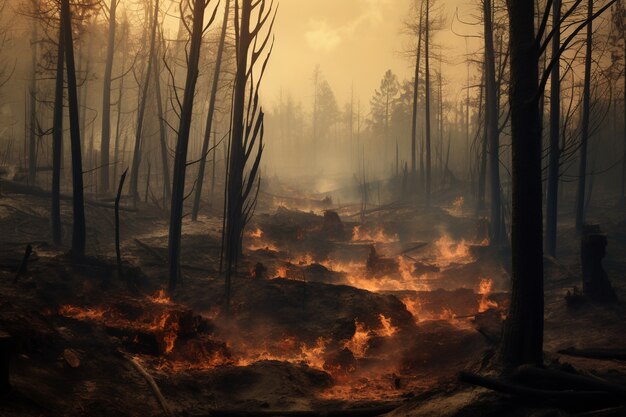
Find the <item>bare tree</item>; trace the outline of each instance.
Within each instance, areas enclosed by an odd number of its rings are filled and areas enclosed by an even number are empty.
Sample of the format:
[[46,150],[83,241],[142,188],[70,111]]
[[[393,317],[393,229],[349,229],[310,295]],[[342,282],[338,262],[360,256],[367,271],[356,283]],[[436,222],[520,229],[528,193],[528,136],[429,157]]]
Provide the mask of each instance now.
[[[273,4],[267,5],[266,0],[235,0],[235,24],[237,67],[235,79],[228,172],[224,240],[225,280],[226,309],[228,310],[230,303],[232,277],[237,273],[243,231],[252,214],[256,204],[256,195],[250,195],[255,185],[260,186],[258,177],[263,148],[263,124],[264,114],[259,105],[259,89],[267,63],[271,54],[272,45],[263,62],[257,80],[254,74],[255,65],[268,45],[276,14],[273,10]],[[273,13],[273,17],[264,38],[260,39],[261,31]],[[253,157],[249,173],[245,174],[246,165]],[[251,16],[256,8],[256,17]]]

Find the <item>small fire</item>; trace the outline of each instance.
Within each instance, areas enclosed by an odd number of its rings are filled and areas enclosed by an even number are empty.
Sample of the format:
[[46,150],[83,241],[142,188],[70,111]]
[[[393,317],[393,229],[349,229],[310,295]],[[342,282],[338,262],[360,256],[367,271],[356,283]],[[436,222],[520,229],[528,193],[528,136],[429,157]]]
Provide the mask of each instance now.
[[278,278],[282,278],[284,279],[288,278],[288,270],[286,266],[279,266],[277,269],[276,274]]
[[357,225],[358,226],[354,226],[352,233],[352,241],[359,242],[367,242],[388,243],[392,243],[399,241],[398,235],[388,236],[382,228],[378,228],[373,234],[366,230],[362,230],[361,226]]
[[67,317],[73,318],[79,320],[100,320],[104,318],[105,311],[101,309],[89,308],[83,308],[75,306],[69,305],[61,305],[58,311],[60,315]]
[[164,312],[160,317],[154,320],[151,326],[152,329],[162,332],[163,336],[164,348],[164,353],[167,354],[172,352],[174,348],[177,337],[178,339],[179,325],[177,318],[168,312]]
[[435,245],[438,253],[437,260],[437,264],[442,267],[449,266],[454,263],[459,264],[466,264],[471,262],[474,260],[470,252],[470,248],[465,240],[455,241],[447,235],[445,235],[436,240]]
[[259,228],[257,227],[256,229],[248,232],[247,235],[248,237],[257,239],[262,238],[263,234],[263,231]]
[[422,310],[422,306],[420,300],[416,298],[405,297],[400,300],[405,306],[408,311],[412,314],[416,322],[420,321],[419,317]]
[[154,296],[148,296],[148,297],[153,303],[160,304],[170,304],[172,303],[171,299],[167,295],[164,289],[160,289]]
[[463,212],[464,200],[463,196],[458,196],[452,203],[452,207],[446,210],[452,215],[455,216],[461,216]]
[[479,303],[479,312],[484,312],[492,308],[497,308],[498,306],[497,302],[493,301],[489,299],[489,295],[491,294],[493,285],[493,280],[489,278],[482,278],[479,284],[479,288],[478,292],[481,296]]
[[356,358],[361,358],[365,357],[366,349],[367,351],[369,341],[371,337],[370,332],[366,327],[364,323],[359,322],[355,319],[355,332],[351,339],[347,341],[344,345],[344,347],[350,350]]
[[378,333],[380,336],[389,337],[395,334],[398,330],[398,328],[392,325],[391,320],[391,319],[386,317],[382,314],[379,314],[379,319],[382,326]]

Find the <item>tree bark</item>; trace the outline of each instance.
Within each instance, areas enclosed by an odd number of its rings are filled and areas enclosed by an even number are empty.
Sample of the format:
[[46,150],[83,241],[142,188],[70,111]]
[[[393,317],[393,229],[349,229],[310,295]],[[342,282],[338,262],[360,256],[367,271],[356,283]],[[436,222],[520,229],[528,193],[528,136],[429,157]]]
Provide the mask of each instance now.
[[541,364],[543,359],[543,321],[544,309],[543,286],[542,221],[541,139],[542,140],[538,98],[538,43],[535,38],[534,17],[534,2],[526,0],[508,0],[507,5],[510,23],[509,33],[510,51],[510,90],[512,153],[512,226],[511,234],[512,264],[511,304],[505,325],[500,355],[506,365]]
[[52,146],[52,175],[51,198],[51,225],[53,244],[60,245],[62,241],[62,230],[60,210],[60,188],[62,153],[63,127],[64,62],[65,57],[64,46],[65,47],[63,25],[60,21],[57,51],[57,60],[53,117]]
[[587,159],[589,135],[590,111],[590,101],[592,50],[592,45],[593,27],[592,23],[593,7],[593,0],[588,0],[587,18],[588,20],[587,26],[586,49],[583,100],[580,152],[576,201],[576,230],[581,233],[585,218],[584,208],[585,204],[586,178],[587,174]]
[[36,77],[37,55],[37,23],[36,19],[33,19],[33,23],[31,45],[31,76],[29,90],[29,128],[28,151],[28,183],[34,186],[36,181],[37,163],[36,122],[37,114],[36,108],[37,102],[37,82]]
[[168,251],[169,259],[169,292],[174,291],[179,279],[179,266],[182,220],[188,145],[196,83],[198,78],[200,53],[204,23],[205,0],[194,0],[193,21],[185,87],[183,101],[180,116],[174,168],[173,173],[173,182],[171,204]]
[[86,242],[86,231],[84,207],[84,197],[82,164],[81,143],[78,100],[76,77],[72,34],[71,15],[69,0],[62,0],[61,3],[62,24],[64,33],[65,51],[67,70],[67,76],[70,124],[72,168],[73,192],[73,223],[72,252],[79,256],[84,255]]
[[414,194],[416,190],[417,182],[417,121],[418,101],[419,79],[419,68],[420,62],[422,29],[423,7],[423,1],[420,7],[420,18],[418,30],[418,37],[416,58],[413,91],[413,103],[412,122],[411,145],[411,193]]
[[163,108],[159,67],[155,61],[154,71],[157,108],[159,120],[159,132],[161,160],[163,176],[163,187],[164,197],[167,201],[171,199],[171,188],[169,167],[167,143],[167,129],[165,121],[165,116]]
[[213,122],[216,98],[219,84],[219,79],[225,40],[227,30],[230,7],[230,0],[226,0],[221,32],[217,53],[210,98],[202,149],[201,158],[199,163],[199,167],[195,193],[192,210],[192,221],[196,221],[198,216],[199,209],[204,180],[207,154],[209,150],[209,145]]
[[111,95],[112,73],[115,45],[116,15],[116,11],[118,0],[111,0],[109,10],[109,17],[108,40],[106,60],[103,84],[102,126],[101,133],[100,176],[101,192],[106,193],[109,189],[109,162],[110,132],[111,122],[110,118],[111,108]]

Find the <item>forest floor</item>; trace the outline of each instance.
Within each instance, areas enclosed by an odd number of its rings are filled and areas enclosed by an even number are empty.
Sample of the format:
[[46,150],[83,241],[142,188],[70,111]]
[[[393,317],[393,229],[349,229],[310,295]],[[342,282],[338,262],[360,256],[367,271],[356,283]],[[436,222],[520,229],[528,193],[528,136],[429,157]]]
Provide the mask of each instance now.
[[[462,370],[487,373],[499,339],[502,320],[508,307],[509,249],[490,247],[485,240],[485,223],[452,192],[438,196],[439,205],[428,210],[406,204],[372,207],[362,219],[355,205],[336,206],[323,196],[275,197],[289,192],[263,196],[258,212],[247,229],[239,275],[234,278],[229,312],[224,311],[224,281],[219,277],[221,219],[209,210],[196,222],[184,218],[181,282],[171,298],[164,294],[167,283],[167,214],[152,205],[121,212],[123,273],[121,277],[115,264],[113,210],[88,204],[88,257],[77,259],[50,244],[48,199],[8,193],[0,197],[0,330],[12,337],[11,382],[14,389],[0,400],[1,416],[23,416],[282,415],[286,412],[351,410],[358,415],[376,415],[393,410],[392,416],[432,416],[575,415],[573,409],[523,402],[460,383],[456,375]],[[626,362],[577,358],[557,353],[564,348],[626,348],[626,305],[585,302],[576,308],[567,307],[564,295],[575,286],[580,287],[579,239],[564,212],[559,234],[559,257],[545,260],[545,361],[554,369],[572,369],[619,383],[626,383]],[[615,207],[596,203],[591,214],[608,234],[608,252],[603,264],[621,301],[626,299],[626,215]],[[62,208],[65,242],[71,240],[71,206],[64,201]],[[26,273],[14,281],[27,243],[33,246]]]

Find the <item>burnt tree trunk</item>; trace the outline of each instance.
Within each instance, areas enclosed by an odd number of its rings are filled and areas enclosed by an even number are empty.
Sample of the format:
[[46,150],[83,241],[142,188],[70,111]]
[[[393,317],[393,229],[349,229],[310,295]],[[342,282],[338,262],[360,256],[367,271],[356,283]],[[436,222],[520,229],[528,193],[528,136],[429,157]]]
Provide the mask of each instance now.
[[497,86],[495,68],[495,57],[493,39],[492,13],[491,0],[484,0],[484,30],[485,52],[485,72],[486,94],[486,136],[489,148],[490,191],[491,244],[500,244],[504,239],[504,232],[502,223],[501,210],[502,205],[500,192],[499,157],[499,118]]
[[159,121],[159,136],[161,160],[163,175],[163,187],[164,199],[168,200],[171,199],[171,188],[169,167],[167,143],[167,129],[165,121],[165,117],[162,98],[160,74],[159,67],[155,61],[154,70],[157,109]]
[[535,15],[534,2],[526,0],[508,0],[507,5],[510,22],[509,36],[510,48],[510,94],[512,149],[512,229],[511,233],[512,263],[511,305],[505,324],[500,356],[507,365],[532,364],[541,364],[543,360],[543,325],[544,309],[543,286],[541,147],[541,126],[539,117],[538,70],[539,47],[535,37],[534,19]]
[[143,83],[139,104],[137,115],[137,122],[135,134],[135,139],[133,156],[130,175],[130,194],[135,205],[139,199],[138,182],[141,158],[141,143],[143,128],[144,117],[147,103],[148,93],[153,62],[156,37],[156,30],[158,22],[159,0],[155,0],[154,9],[152,20],[150,44],[147,66]]
[[226,0],[223,20],[214,71],[208,112],[207,116],[202,148],[201,158],[199,164],[198,174],[194,199],[192,209],[192,221],[196,221],[198,216],[199,209],[204,180],[207,155],[209,149],[209,145],[212,129],[215,107],[216,98],[219,84],[219,80],[226,34],[228,25],[228,20],[230,8],[230,0]]
[[423,1],[420,6],[420,17],[418,29],[418,35],[416,59],[414,76],[413,95],[412,129],[411,134],[411,193],[415,194],[417,183],[417,121],[419,80],[419,70],[421,50],[422,25],[423,11]]
[[36,78],[37,56],[37,23],[36,19],[33,19],[33,23],[31,45],[31,76],[29,88],[29,116],[28,149],[28,183],[35,186],[37,167],[37,162],[36,123],[37,113],[36,109],[37,101],[37,82]]
[[[557,234],[557,219],[559,176],[560,148],[559,146],[560,128],[560,66],[558,61],[554,66],[551,72],[550,115],[550,133],[549,156],[546,211],[545,248],[547,255],[556,256]],[[552,23],[553,27],[552,50],[552,60],[559,60],[560,36],[561,0],[553,0],[553,10]]]
[[111,0],[109,10],[109,18],[108,39],[106,60],[103,84],[102,124],[101,135],[100,164],[101,165],[100,176],[101,192],[106,193],[109,189],[109,155],[111,122],[110,118],[111,108],[111,93],[112,73],[115,44],[116,16],[116,11],[118,0]]
[[576,231],[582,232],[585,216],[584,210],[585,206],[586,177],[587,175],[587,160],[590,120],[590,102],[592,47],[593,25],[592,26],[593,4],[593,0],[588,0],[587,18],[588,22],[587,26],[586,49],[583,99],[582,115],[581,138],[578,177],[578,183],[576,199]]
[[61,0],[61,6],[62,24],[64,36],[66,61],[67,67],[67,77],[69,106],[71,145],[72,173],[73,189],[73,223],[72,252],[76,255],[84,255],[86,242],[86,231],[84,207],[84,198],[82,165],[81,142],[78,99],[73,45],[70,7],[69,0]]
[[196,83],[198,78],[200,53],[204,23],[205,0],[194,0],[193,21],[190,46],[188,54],[187,71],[184,93],[180,117],[173,175],[173,182],[171,203],[168,248],[169,274],[169,292],[174,291],[179,279],[179,265],[184,194],[188,146]]
[[61,23],[59,29],[59,34],[57,52],[57,61],[55,87],[55,95],[53,115],[52,148],[52,175],[51,198],[51,222],[52,238],[55,245],[60,245],[62,241],[62,230],[60,208],[60,186],[61,174],[62,152],[63,130],[63,109],[64,87],[64,70],[65,48],[63,23]]
[[429,37],[430,26],[429,17],[430,1],[426,0],[425,31],[425,114],[425,125],[426,131],[425,136],[426,180],[425,189],[427,207],[430,206],[432,177],[431,154],[431,130],[430,107],[430,90]]

